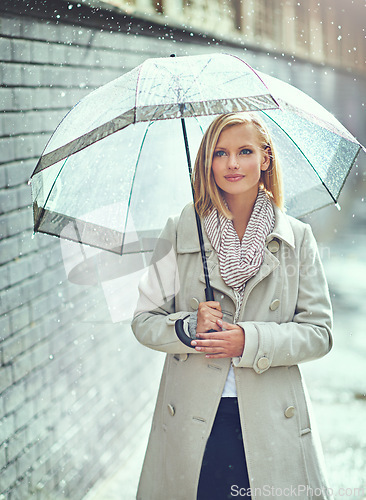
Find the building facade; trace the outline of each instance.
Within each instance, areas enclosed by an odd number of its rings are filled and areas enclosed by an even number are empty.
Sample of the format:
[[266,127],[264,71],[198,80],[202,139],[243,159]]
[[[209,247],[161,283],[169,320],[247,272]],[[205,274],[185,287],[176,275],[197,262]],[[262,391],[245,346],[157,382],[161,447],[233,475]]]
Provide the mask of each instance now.
[[337,0],[189,0],[105,0],[105,3],[131,15],[141,15],[159,23],[186,27],[205,34],[213,38],[245,45],[248,48],[264,50],[334,67],[366,74],[366,48],[364,26],[364,20],[366,16],[364,3],[359,0],[344,2]]

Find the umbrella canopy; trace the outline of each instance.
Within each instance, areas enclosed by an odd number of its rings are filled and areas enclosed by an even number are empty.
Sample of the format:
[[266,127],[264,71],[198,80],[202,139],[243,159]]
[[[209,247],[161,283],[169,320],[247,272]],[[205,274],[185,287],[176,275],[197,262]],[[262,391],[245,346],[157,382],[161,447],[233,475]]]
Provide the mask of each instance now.
[[216,114],[241,111],[259,111],[270,129],[283,169],[287,212],[297,217],[337,201],[340,191],[361,147],[357,140],[326,110],[299,90],[272,77],[256,72],[242,60],[232,55],[216,54],[211,55],[150,59],[130,72],[94,91],[79,102],[64,118],[49,141],[32,176],[32,184],[35,230],[59,236],[117,253],[141,251],[141,235],[155,236],[169,215],[178,213],[191,198],[189,177],[186,168],[186,153],[180,119],[185,121],[191,152],[195,154],[205,129]]

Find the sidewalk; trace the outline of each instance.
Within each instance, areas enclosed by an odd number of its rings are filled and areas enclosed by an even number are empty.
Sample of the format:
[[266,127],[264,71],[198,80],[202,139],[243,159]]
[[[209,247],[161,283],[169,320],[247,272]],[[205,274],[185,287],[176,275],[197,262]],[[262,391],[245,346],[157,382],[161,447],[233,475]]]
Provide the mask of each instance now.
[[[331,292],[335,318],[334,337],[335,344],[329,355],[322,359],[302,365],[302,370],[309,389],[323,446],[330,487],[333,491],[336,500],[348,499],[359,500],[366,500],[366,339],[364,322],[366,315],[366,263],[364,257],[364,250],[366,246],[366,235],[344,234],[330,249],[328,258],[323,258]],[[83,500],[134,500],[136,493],[136,488],[145,450],[149,428],[148,423],[139,436],[135,436],[136,444],[136,451],[126,464],[122,464],[115,474],[96,485]]]

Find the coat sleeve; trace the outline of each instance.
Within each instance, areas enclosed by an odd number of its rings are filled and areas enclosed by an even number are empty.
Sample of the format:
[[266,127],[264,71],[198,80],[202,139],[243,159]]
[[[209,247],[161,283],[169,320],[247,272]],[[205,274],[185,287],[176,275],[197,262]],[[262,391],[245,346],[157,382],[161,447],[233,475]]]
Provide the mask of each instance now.
[[328,353],[332,346],[332,310],[326,277],[320,259],[316,242],[309,225],[306,225],[300,251],[300,259],[298,295],[295,313],[291,322],[279,324],[274,322],[239,322],[245,333],[245,347],[242,357],[234,358],[233,363],[235,367],[247,367],[252,368],[258,373],[262,373],[271,367],[282,366],[289,366],[319,358]]
[[184,345],[178,338],[175,332],[175,323],[177,319],[183,319],[186,332],[189,337],[188,326],[191,312],[185,311],[175,311],[175,298],[179,291],[179,279],[176,248],[177,220],[169,219],[157,242],[150,265],[140,281],[139,286],[139,298],[131,325],[135,336],[140,343],[152,349],[168,353],[179,354],[195,352],[195,350]]

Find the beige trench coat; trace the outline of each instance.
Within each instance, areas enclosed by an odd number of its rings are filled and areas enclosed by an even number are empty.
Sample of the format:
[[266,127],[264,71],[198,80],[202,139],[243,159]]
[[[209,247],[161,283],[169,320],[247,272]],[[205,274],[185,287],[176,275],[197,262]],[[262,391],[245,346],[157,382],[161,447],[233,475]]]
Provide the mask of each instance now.
[[[238,322],[245,332],[245,348],[241,358],[210,359],[182,344],[176,337],[174,325],[177,318],[186,318],[204,299],[204,279],[192,205],[187,205],[180,218],[168,220],[160,241],[169,242],[172,248],[168,258],[157,260],[140,284],[140,298],[132,325],[135,336],[145,346],[167,353],[137,497],[142,500],[195,500],[202,459],[231,362],[234,369],[245,451],[253,500],[264,498],[331,498],[324,476],[320,443],[312,418],[307,393],[298,364],[324,356],[331,348],[332,313],[327,285],[314,237],[309,226],[286,215],[275,206],[275,226],[267,241],[263,262],[257,274],[247,282]],[[236,297],[220,276],[217,256],[205,235],[209,272],[216,299],[220,301],[223,311],[234,314]],[[233,485],[233,493],[240,498],[240,485]]]

